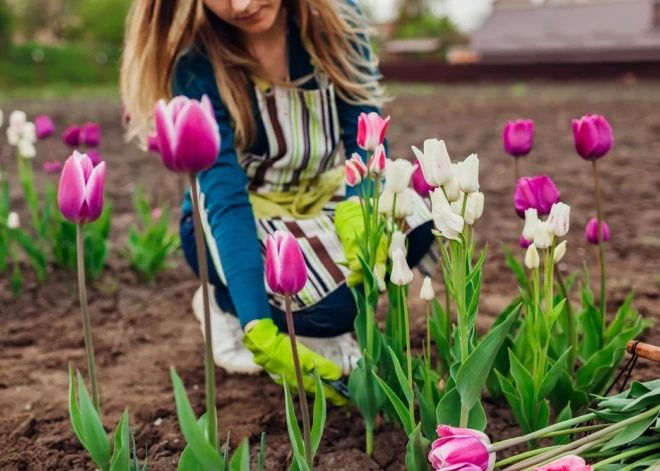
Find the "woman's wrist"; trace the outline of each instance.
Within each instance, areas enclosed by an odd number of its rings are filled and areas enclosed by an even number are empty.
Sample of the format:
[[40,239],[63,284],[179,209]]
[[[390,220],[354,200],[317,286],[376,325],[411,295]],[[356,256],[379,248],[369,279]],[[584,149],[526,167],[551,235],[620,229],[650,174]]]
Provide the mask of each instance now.
[[256,326],[259,321],[259,319],[257,319],[249,322],[245,325],[244,329],[243,329],[245,333],[249,332],[250,330]]

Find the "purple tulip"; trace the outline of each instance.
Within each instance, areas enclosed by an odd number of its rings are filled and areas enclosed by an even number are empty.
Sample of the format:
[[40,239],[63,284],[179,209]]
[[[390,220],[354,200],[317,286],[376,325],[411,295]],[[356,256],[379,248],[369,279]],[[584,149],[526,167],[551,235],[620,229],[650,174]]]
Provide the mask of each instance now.
[[59,207],[64,217],[71,222],[79,224],[92,222],[98,219],[103,209],[103,189],[106,167],[104,161],[94,168],[90,158],[85,154],[74,151],[72,156],[68,158],[64,165],[60,179],[58,191],[58,201]]
[[168,105],[162,98],[156,105],[154,115],[158,147],[164,164],[169,170],[182,173],[196,173],[210,168],[216,161],[220,147],[220,135],[211,102],[205,94],[200,101],[192,100],[182,96],[175,97]]
[[560,201],[560,193],[550,178],[546,175],[531,177],[522,177],[517,182],[514,194],[514,205],[517,213],[520,218],[524,219],[525,215],[525,210],[532,208],[536,209],[539,216],[549,214],[553,205]]
[[97,150],[93,149],[89,149],[85,152],[90,159],[94,167],[98,166],[101,163],[102,159],[100,154]]
[[503,131],[503,141],[505,151],[514,157],[521,157],[527,155],[531,150],[533,145],[534,125],[534,120],[518,120],[516,121],[508,121],[508,122]]
[[519,244],[523,249],[527,249],[533,242],[526,239],[522,236],[521,236],[519,240]]
[[412,184],[413,188],[418,194],[424,198],[428,197],[430,193],[434,191],[436,187],[429,185],[426,180],[423,173],[420,162],[418,159],[417,163],[417,167],[414,172],[412,176]]
[[583,159],[590,160],[596,160],[607,154],[613,145],[613,132],[611,127],[607,120],[602,116],[589,114],[578,120],[572,120],[574,138],[576,151]]
[[81,139],[81,143],[88,147],[98,147],[101,142],[101,130],[99,125],[95,123],[87,123],[82,126],[80,135]]
[[[598,245],[599,241],[598,222],[597,218],[591,218],[587,224],[585,230],[585,237],[589,244]],[[606,242],[610,240],[610,231],[609,227],[605,221],[602,221],[602,228],[603,242]]]
[[302,252],[295,238],[291,233],[283,231],[276,231],[273,235],[269,235],[266,242],[266,278],[268,285],[272,291],[284,296],[292,296],[298,294],[304,287],[307,281],[307,269]]
[[458,428],[445,425],[439,425],[437,431],[439,439],[433,442],[428,459],[434,470],[459,471],[493,471],[495,462],[495,453],[488,454],[488,447],[490,443],[488,437],[482,432],[470,429]]
[[54,134],[55,128],[54,124],[49,116],[45,115],[40,115],[35,118],[34,124],[35,124],[37,138],[41,140]]
[[43,166],[43,170],[47,173],[57,173],[61,171],[62,167],[62,166],[61,162],[57,161],[52,161],[50,162],[44,162]]
[[80,140],[81,128],[76,125],[72,125],[67,128],[62,135],[62,141],[67,145],[71,147],[78,147],[82,141]]

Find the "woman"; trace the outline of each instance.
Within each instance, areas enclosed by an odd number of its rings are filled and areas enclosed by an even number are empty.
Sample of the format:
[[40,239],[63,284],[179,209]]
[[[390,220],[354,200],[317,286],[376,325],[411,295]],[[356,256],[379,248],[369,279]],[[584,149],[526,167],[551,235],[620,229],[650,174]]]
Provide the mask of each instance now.
[[[254,373],[264,369],[273,377],[294,378],[282,301],[267,290],[264,281],[265,236],[280,228],[294,233],[303,249],[310,271],[306,287],[293,301],[296,332],[304,346],[299,347],[303,365],[309,372],[316,364],[324,380],[332,381],[350,373],[361,353],[350,334],[357,311],[346,277],[355,285],[361,281],[355,240],[364,228],[355,190],[344,186],[342,144],[347,155],[357,152],[365,159],[365,154],[356,144],[358,115],[378,111],[382,94],[363,19],[352,0],[135,0],[130,16],[122,72],[122,98],[131,117],[128,136],[144,139],[150,128],[151,113],[156,99],[180,95],[198,99],[206,93],[212,102],[223,141],[215,167],[199,175],[200,195],[214,297],[212,308],[215,363],[231,372]],[[180,236],[186,259],[196,273],[197,266],[190,198],[186,194]],[[417,264],[433,242],[429,224],[410,235],[409,263]],[[193,310],[198,320],[203,320],[201,288],[193,298]],[[430,220],[429,215],[418,212],[406,221],[412,228]],[[338,404],[344,398],[327,388],[328,397]],[[314,391],[312,380],[305,388]]]

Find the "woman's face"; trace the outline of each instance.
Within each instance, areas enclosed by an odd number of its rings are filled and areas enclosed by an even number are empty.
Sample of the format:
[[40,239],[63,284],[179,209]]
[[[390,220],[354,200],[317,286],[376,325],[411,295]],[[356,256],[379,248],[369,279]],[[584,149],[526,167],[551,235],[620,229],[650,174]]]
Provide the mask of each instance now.
[[258,34],[266,32],[272,28],[282,7],[282,0],[203,0],[205,5],[216,15],[225,22],[248,34]]

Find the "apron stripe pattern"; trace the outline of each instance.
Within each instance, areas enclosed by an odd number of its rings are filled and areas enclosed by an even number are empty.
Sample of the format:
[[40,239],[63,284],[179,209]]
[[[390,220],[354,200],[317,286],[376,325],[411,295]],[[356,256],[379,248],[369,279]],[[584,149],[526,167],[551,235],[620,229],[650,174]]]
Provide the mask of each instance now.
[[[317,76],[318,90],[289,89],[276,87],[265,93],[255,86],[258,104],[269,145],[268,155],[245,154],[239,157],[250,182],[248,190],[259,194],[293,191],[298,189],[301,181],[311,181],[328,170],[343,165],[343,157],[340,152],[340,128],[334,87],[325,76]],[[350,271],[341,263],[345,261],[343,248],[334,226],[334,215],[337,204],[344,199],[345,189],[343,186],[316,216],[304,219],[284,218],[279,217],[255,219],[261,253],[265,260],[267,237],[278,230],[290,231],[296,238],[302,250],[308,270],[308,280],[302,291],[292,299],[292,310],[298,311],[318,303],[343,284]],[[422,198],[415,195],[414,204],[416,212],[405,220],[405,230],[408,232],[431,219],[430,210]],[[206,212],[202,210],[202,220],[212,259],[221,280],[226,285],[226,280]],[[284,300],[270,291],[263,276],[270,304],[284,310]],[[200,207],[206,208],[204,195],[200,193]]]

